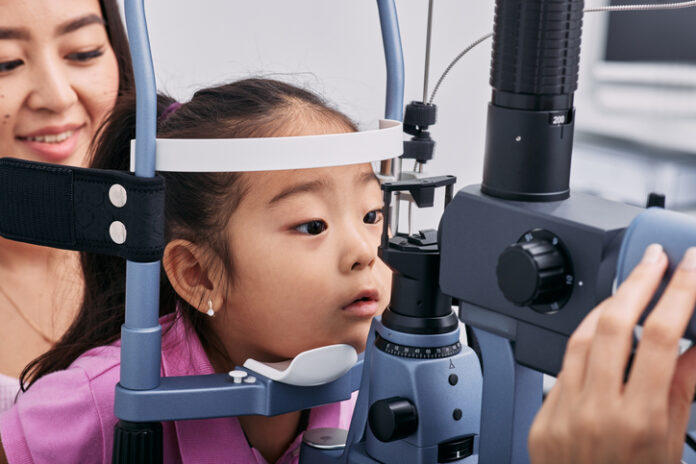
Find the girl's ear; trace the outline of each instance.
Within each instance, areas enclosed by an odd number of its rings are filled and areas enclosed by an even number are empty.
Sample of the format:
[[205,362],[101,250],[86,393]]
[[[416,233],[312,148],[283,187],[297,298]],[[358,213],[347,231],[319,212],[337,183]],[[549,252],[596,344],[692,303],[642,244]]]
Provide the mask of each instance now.
[[218,273],[210,267],[217,261],[205,258],[207,254],[198,246],[186,240],[176,239],[166,245],[162,260],[164,270],[175,292],[193,307],[206,314],[210,306],[215,310],[221,308],[224,300],[222,289],[217,287],[213,282],[217,281],[212,277]]

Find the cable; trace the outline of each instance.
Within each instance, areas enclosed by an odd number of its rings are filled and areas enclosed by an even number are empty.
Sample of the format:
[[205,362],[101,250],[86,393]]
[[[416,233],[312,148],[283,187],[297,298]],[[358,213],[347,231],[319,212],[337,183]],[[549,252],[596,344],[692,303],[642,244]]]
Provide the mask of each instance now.
[[657,10],[672,10],[692,7],[696,6],[696,0],[688,1],[660,4],[630,5],[623,5],[589,8],[584,10],[585,13],[602,12],[636,11]]
[[463,50],[447,67],[437,82],[434,88],[428,103],[432,104],[436,94],[442,82],[447,75],[455,64],[467,53],[476,46],[487,39],[493,36],[493,33],[489,33],[484,36],[480,38]]
[[[647,11],[650,10],[669,10],[696,7],[696,0],[690,0],[681,2],[662,4],[628,5],[610,6],[584,9],[584,13],[605,12]],[[432,104],[436,94],[441,84],[453,67],[462,57],[472,49],[487,39],[493,36],[493,33],[489,33],[474,42],[457,55],[447,67],[437,82],[429,99],[428,104]]]

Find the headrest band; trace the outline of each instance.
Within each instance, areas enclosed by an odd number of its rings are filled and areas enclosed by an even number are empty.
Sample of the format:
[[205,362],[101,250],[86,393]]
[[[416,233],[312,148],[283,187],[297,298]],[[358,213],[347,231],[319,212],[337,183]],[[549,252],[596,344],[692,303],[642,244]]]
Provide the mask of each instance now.
[[[401,122],[392,120],[381,120],[379,129],[349,133],[288,137],[244,138],[222,139],[156,139],[156,171],[196,172],[236,172],[302,169],[357,164],[395,158],[403,154],[403,138]],[[131,171],[135,170],[135,139],[131,143]]]

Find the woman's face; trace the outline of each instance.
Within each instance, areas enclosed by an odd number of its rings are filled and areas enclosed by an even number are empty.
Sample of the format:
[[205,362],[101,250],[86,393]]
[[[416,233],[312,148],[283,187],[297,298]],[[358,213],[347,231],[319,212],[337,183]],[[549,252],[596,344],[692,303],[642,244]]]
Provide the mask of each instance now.
[[110,44],[98,0],[0,0],[0,157],[12,157],[51,163],[82,165],[91,140],[100,123],[116,102],[119,83],[118,63]]

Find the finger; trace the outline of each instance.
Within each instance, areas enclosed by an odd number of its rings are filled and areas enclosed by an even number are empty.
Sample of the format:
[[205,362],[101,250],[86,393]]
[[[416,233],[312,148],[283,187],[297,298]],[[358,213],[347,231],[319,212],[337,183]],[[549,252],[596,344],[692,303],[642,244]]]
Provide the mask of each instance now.
[[586,385],[590,388],[598,387],[606,392],[619,392],[623,387],[624,374],[633,343],[633,331],[640,317],[651,300],[661,281],[668,263],[667,258],[659,244],[651,244],[646,250],[642,261],[607,302],[599,318],[587,361]]
[[683,445],[683,441],[684,437],[687,432],[687,427],[691,410],[691,404],[693,400],[696,387],[696,348],[692,347],[685,353],[678,360],[670,392],[669,401],[669,406],[668,435],[670,438],[671,455],[680,456]]
[[666,399],[674,374],[678,358],[678,344],[691,317],[696,301],[696,248],[690,248],[674,274],[658,303],[646,319],[627,387],[627,393],[636,394],[643,400],[649,400],[657,394]]
[[540,409],[534,419],[529,431],[528,442],[528,448],[532,462],[554,462],[549,457],[555,453],[550,452],[550,447],[549,438],[551,433],[557,425],[555,419],[556,412],[559,404],[559,398],[563,383],[562,376],[560,374],[556,382],[544,400]]
[[585,316],[583,320],[574,332],[568,341],[559,378],[563,377],[564,381],[564,387],[573,394],[581,389],[584,383],[588,356],[598,320],[607,301],[607,299]]
[[678,432],[683,436],[688,422],[690,411],[690,406],[693,401],[696,388],[696,347],[691,347],[689,350],[679,357],[676,367],[670,391],[669,404],[669,409],[670,423],[679,429]]

